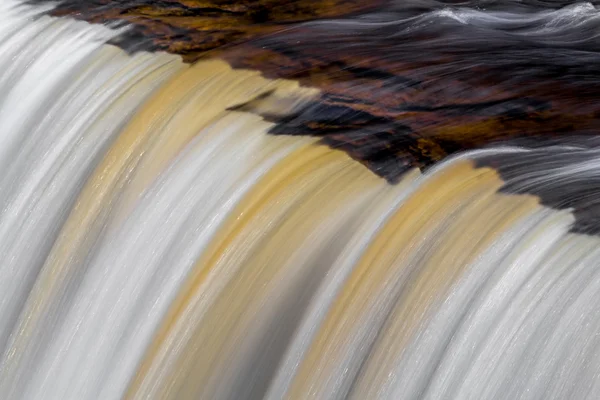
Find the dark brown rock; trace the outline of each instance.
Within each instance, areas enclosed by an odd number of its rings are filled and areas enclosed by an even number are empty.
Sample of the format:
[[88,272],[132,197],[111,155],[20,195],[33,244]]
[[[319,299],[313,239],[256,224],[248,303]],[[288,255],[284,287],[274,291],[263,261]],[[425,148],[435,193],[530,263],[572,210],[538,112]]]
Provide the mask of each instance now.
[[[297,115],[279,121],[273,134],[316,135],[332,146],[341,148],[393,183],[408,169],[415,166],[424,168],[460,150],[477,148],[526,137],[543,142],[557,137],[596,135],[600,126],[600,73],[600,41],[594,21],[560,25],[550,12],[564,6],[564,2],[547,0],[488,2],[461,1],[407,0],[403,2],[346,0],[316,1],[299,0],[209,1],[177,0],[150,2],[146,0],[117,1],[103,0],[66,0],[55,11],[56,15],[70,14],[94,22],[118,20],[134,24],[133,32],[119,43],[126,48],[154,48],[181,54],[188,62],[204,57],[222,57],[236,67],[258,69],[269,77],[295,79],[306,85],[321,88],[323,95]],[[518,12],[522,21],[492,22],[477,19],[475,4],[487,7],[485,12]],[[445,9],[443,16],[438,12],[448,5],[472,7]],[[549,21],[555,24],[553,30],[545,29]]]

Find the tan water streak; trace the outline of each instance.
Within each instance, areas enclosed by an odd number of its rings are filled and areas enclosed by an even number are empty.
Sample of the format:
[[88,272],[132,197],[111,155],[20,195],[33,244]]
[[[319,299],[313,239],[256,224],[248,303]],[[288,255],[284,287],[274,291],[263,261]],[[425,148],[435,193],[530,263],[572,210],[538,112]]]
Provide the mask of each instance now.
[[[519,220],[529,215],[539,207],[538,199],[531,196],[508,196],[497,194],[494,187],[484,191],[471,201],[466,202],[465,207],[455,219],[449,222],[450,226],[431,250],[408,286],[399,298],[394,310],[382,330],[383,334],[378,339],[376,345],[362,369],[353,392],[353,398],[373,398],[389,396],[383,389],[392,384],[396,364],[410,344],[419,335],[426,324],[429,314],[436,311],[440,304],[448,298],[449,292],[476,258]],[[409,371],[404,371],[406,376],[410,376]]]
[[[56,310],[60,310],[61,298],[69,286],[77,285],[79,278],[85,273],[86,259],[105,231],[119,226],[134,208],[136,202],[169,164],[196,135],[209,125],[216,124],[227,116],[239,112],[228,109],[248,102],[257,97],[262,97],[260,111],[271,110],[277,114],[293,111],[297,105],[317,92],[312,89],[301,89],[296,82],[267,80],[254,71],[233,70],[224,62],[215,60],[204,62],[188,67],[180,63],[176,66],[172,63],[150,73],[137,84],[156,81],[161,76],[178,67],[180,71],[158,90],[137,113],[114,142],[84,187],[49,256],[31,294],[18,335],[19,341],[11,348],[11,354],[21,354],[20,346],[33,342],[31,336],[52,305]],[[126,92],[120,100],[115,101],[115,107],[122,101],[132,101],[130,94]],[[312,142],[317,139],[298,138],[298,142]],[[264,122],[265,137],[271,124]]]
[[297,82],[281,80],[269,80],[262,77],[258,71],[244,70],[234,70],[225,62],[218,60],[210,60],[198,63],[188,69],[175,79],[152,99],[129,127],[127,131],[146,132],[148,143],[144,149],[121,199],[119,215],[126,215],[140,195],[181,149],[204,128],[215,123],[231,112],[230,108],[246,103],[258,97],[263,98],[261,112],[275,109],[277,114],[285,114],[294,111],[299,104],[317,93],[317,89],[300,88]]
[[[327,272],[326,254],[335,250],[322,248],[328,244],[325,240],[335,234],[345,221],[335,217],[360,205],[374,193],[362,168],[346,168],[325,179],[319,187],[312,191],[312,195],[292,211],[267,241],[259,246],[249,259],[237,261],[239,270],[204,317],[199,329],[194,336],[194,342],[201,345],[202,356],[196,359],[183,388],[179,391],[178,398],[233,398],[242,390],[247,390],[249,398],[263,394],[265,389],[259,389],[259,393],[251,394],[256,385],[265,385],[265,381],[241,383],[238,376],[249,375],[258,371],[266,375],[262,379],[270,379],[267,371],[274,370],[283,348],[289,337],[315,282]],[[258,365],[250,364],[257,361],[244,353],[270,358]],[[279,352],[272,351],[278,343]],[[259,231],[259,227],[255,225],[254,230]],[[351,207],[344,206],[350,201]]]
[[[187,289],[183,290],[146,360],[145,364],[129,392],[128,398],[189,398],[221,396],[231,398],[235,393],[227,393],[227,382],[220,376],[232,371],[236,344],[250,351],[253,346],[244,342],[244,332],[251,332],[253,318],[259,318],[259,310],[266,312],[260,318],[275,318],[290,304],[280,303],[284,295],[276,295],[286,287],[299,291],[296,281],[309,272],[305,268],[319,268],[307,261],[316,245],[309,235],[339,226],[340,221],[335,219],[348,207],[354,208],[383,186],[381,181],[342,153],[318,146],[307,146],[284,160],[260,181],[239,206],[198,265],[195,278],[190,279]],[[254,333],[253,340],[261,340],[261,334]]]
[[[125,218],[134,201],[157,176],[189,140],[217,115],[226,113],[227,108],[246,101],[257,93],[273,89],[276,84],[267,81],[251,71],[233,71],[225,62],[211,61],[188,68],[181,65],[182,72],[174,77],[150,99],[136,115],[112,146],[82,191],[75,206],[58,239],[44,269],[59,281],[63,281],[64,273],[58,272],[71,265],[82,263],[107,221],[114,208],[118,207],[117,213],[121,218]],[[211,94],[199,89],[214,79],[214,90]],[[295,85],[281,80],[282,90],[288,90]],[[46,288],[40,291],[51,297],[53,291]],[[148,76],[147,80],[152,81],[162,70]],[[235,87],[229,90],[229,96],[221,96],[232,85]],[[43,282],[55,281],[48,279],[39,279]],[[122,200],[124,188],[126,199]]]
[[[488,196],[500,188],[503,183],[493,170],[485,169],[474,169],[467,161],[455,164],[440,172],[412,195],[389,221],[358,264],[343,291],[338,297],[298,372],[291,387],[289,398],[337,398],[346,394],[354,380],[354,376],[392,306],[403,285],[413,277],[435,239],[461,227],[450,228],[452,221],[462,209],[483,193]],[[440,268],[434,259],[424,271],[420,287],[405,293],[418,301],[405,310],[406,317],[418,322],[426,308],[427,301],[438,288],[434,287],[420,294],[435,267],[435,272],[444,275],[450,280],[459,272],[462,264],[460,260],[446,268]],[[435,278],[438,284],[446,284],[443,277]],[[530,206],[534,207],[536,202],[531,202]],[[442,251],[437,257],[443,257]],[[410,336],[410,327],[406,334]],[[345,371],[343,375],[336,375]]]

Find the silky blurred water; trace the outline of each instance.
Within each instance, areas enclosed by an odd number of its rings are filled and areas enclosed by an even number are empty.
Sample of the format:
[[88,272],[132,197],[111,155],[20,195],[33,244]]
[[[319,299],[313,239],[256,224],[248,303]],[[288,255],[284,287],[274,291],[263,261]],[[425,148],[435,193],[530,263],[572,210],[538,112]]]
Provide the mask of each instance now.
[[[278,135],[277,127],[300,116],[322,93],[293,81],[268,79],[258,71],[234,69],[223,60],[209,59],[188,66],[176,55],[144,52],[128,53],[109,43],[128,29],[46,16],[47,7],[5,0],[0,3],[0,385],[1,399],[595,399],[600,388],[600,272],[598,228],[598,140],[573,136],[546,142],[513,141],[479,150],[462,151],[427,169],[407,168],[393,185],[341,150],[324,145],[318,137]],[[395,93],[428,83],[426,77],[467,76],[483,63],[496,72],[492,79],[533,89],[554,79],[581,93],[582,109],[595,91],[598,11],[592,3],[415,1],[395,2],[383,11],[345,20],[310,22],[281,34],[300,39],[307,32],[350,54],[385,50],[388,61],[419,64],[410,81],[391,77],[379,90]],[[509,112],[515,102],[461,107],[462,112]],[[430,91],[430,105],[440,100]]]

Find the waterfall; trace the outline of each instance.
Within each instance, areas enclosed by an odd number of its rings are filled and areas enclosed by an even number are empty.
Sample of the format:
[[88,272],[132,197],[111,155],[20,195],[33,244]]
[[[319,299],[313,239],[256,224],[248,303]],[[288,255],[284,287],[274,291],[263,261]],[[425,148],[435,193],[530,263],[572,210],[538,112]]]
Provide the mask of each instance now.
[[[396,184],[388,183],[342,151],[328,147],[312,136],[271,135],[277,118],[292,115],[320,93],[290,80],[265,78],[258,71],[235,69],[222,60],[208,59],[189,65],[169,53],[126,52],[109,43],[125,29],[44,15],[48,8],[4,0],[0,4],[0,379],[0,399],[537,399],[596,398],[600,388],[600,239],[573,231],[576,218],[572,207],[553,207],[525,190],[505,191],[505,187],[543,189],[570,179],[593,179],[600,155],[596,151],[556,144],[558,154],[577,153],[570,163],[504,173],[512,161],[540,158],[539,151],[507,146],[460,153],[423,172],[413,168]],[[503,164],[497,170],[483,164],[491,159]]]

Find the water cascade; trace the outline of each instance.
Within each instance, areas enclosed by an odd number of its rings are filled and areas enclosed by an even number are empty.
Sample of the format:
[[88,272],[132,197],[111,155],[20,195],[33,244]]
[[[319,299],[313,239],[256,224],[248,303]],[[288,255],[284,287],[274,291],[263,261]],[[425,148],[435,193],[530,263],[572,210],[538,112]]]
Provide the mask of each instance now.
[[[43,15],[47,8],[6,0],[0,1],[0,285],[0,399],[537,399],[598,398],[600,381],[600,238],[571,231],[576,218],[571,207],[551,208],[525,189],[540,188],[569,179],[595,179],[600,153],[557,143],[552,151],[580,154],[568,165],[551,164],[536,171],[510,174],[484,165],[487,160],[531,159],[536,151],[508,146],[459,153],[423,172],[412,168],[395,184],[388,183],[342,151],[322,144],[316,137],[268,134],[280,118],[291,115],[320,94],[291,80],[269,79],[254,70],[234,69],[222,60],[208,59],[188,66],[175,54],[140,52],[129,54],[109,42],[126,29]],[[500,190],[511,185],[523,189],[512,193]]]

